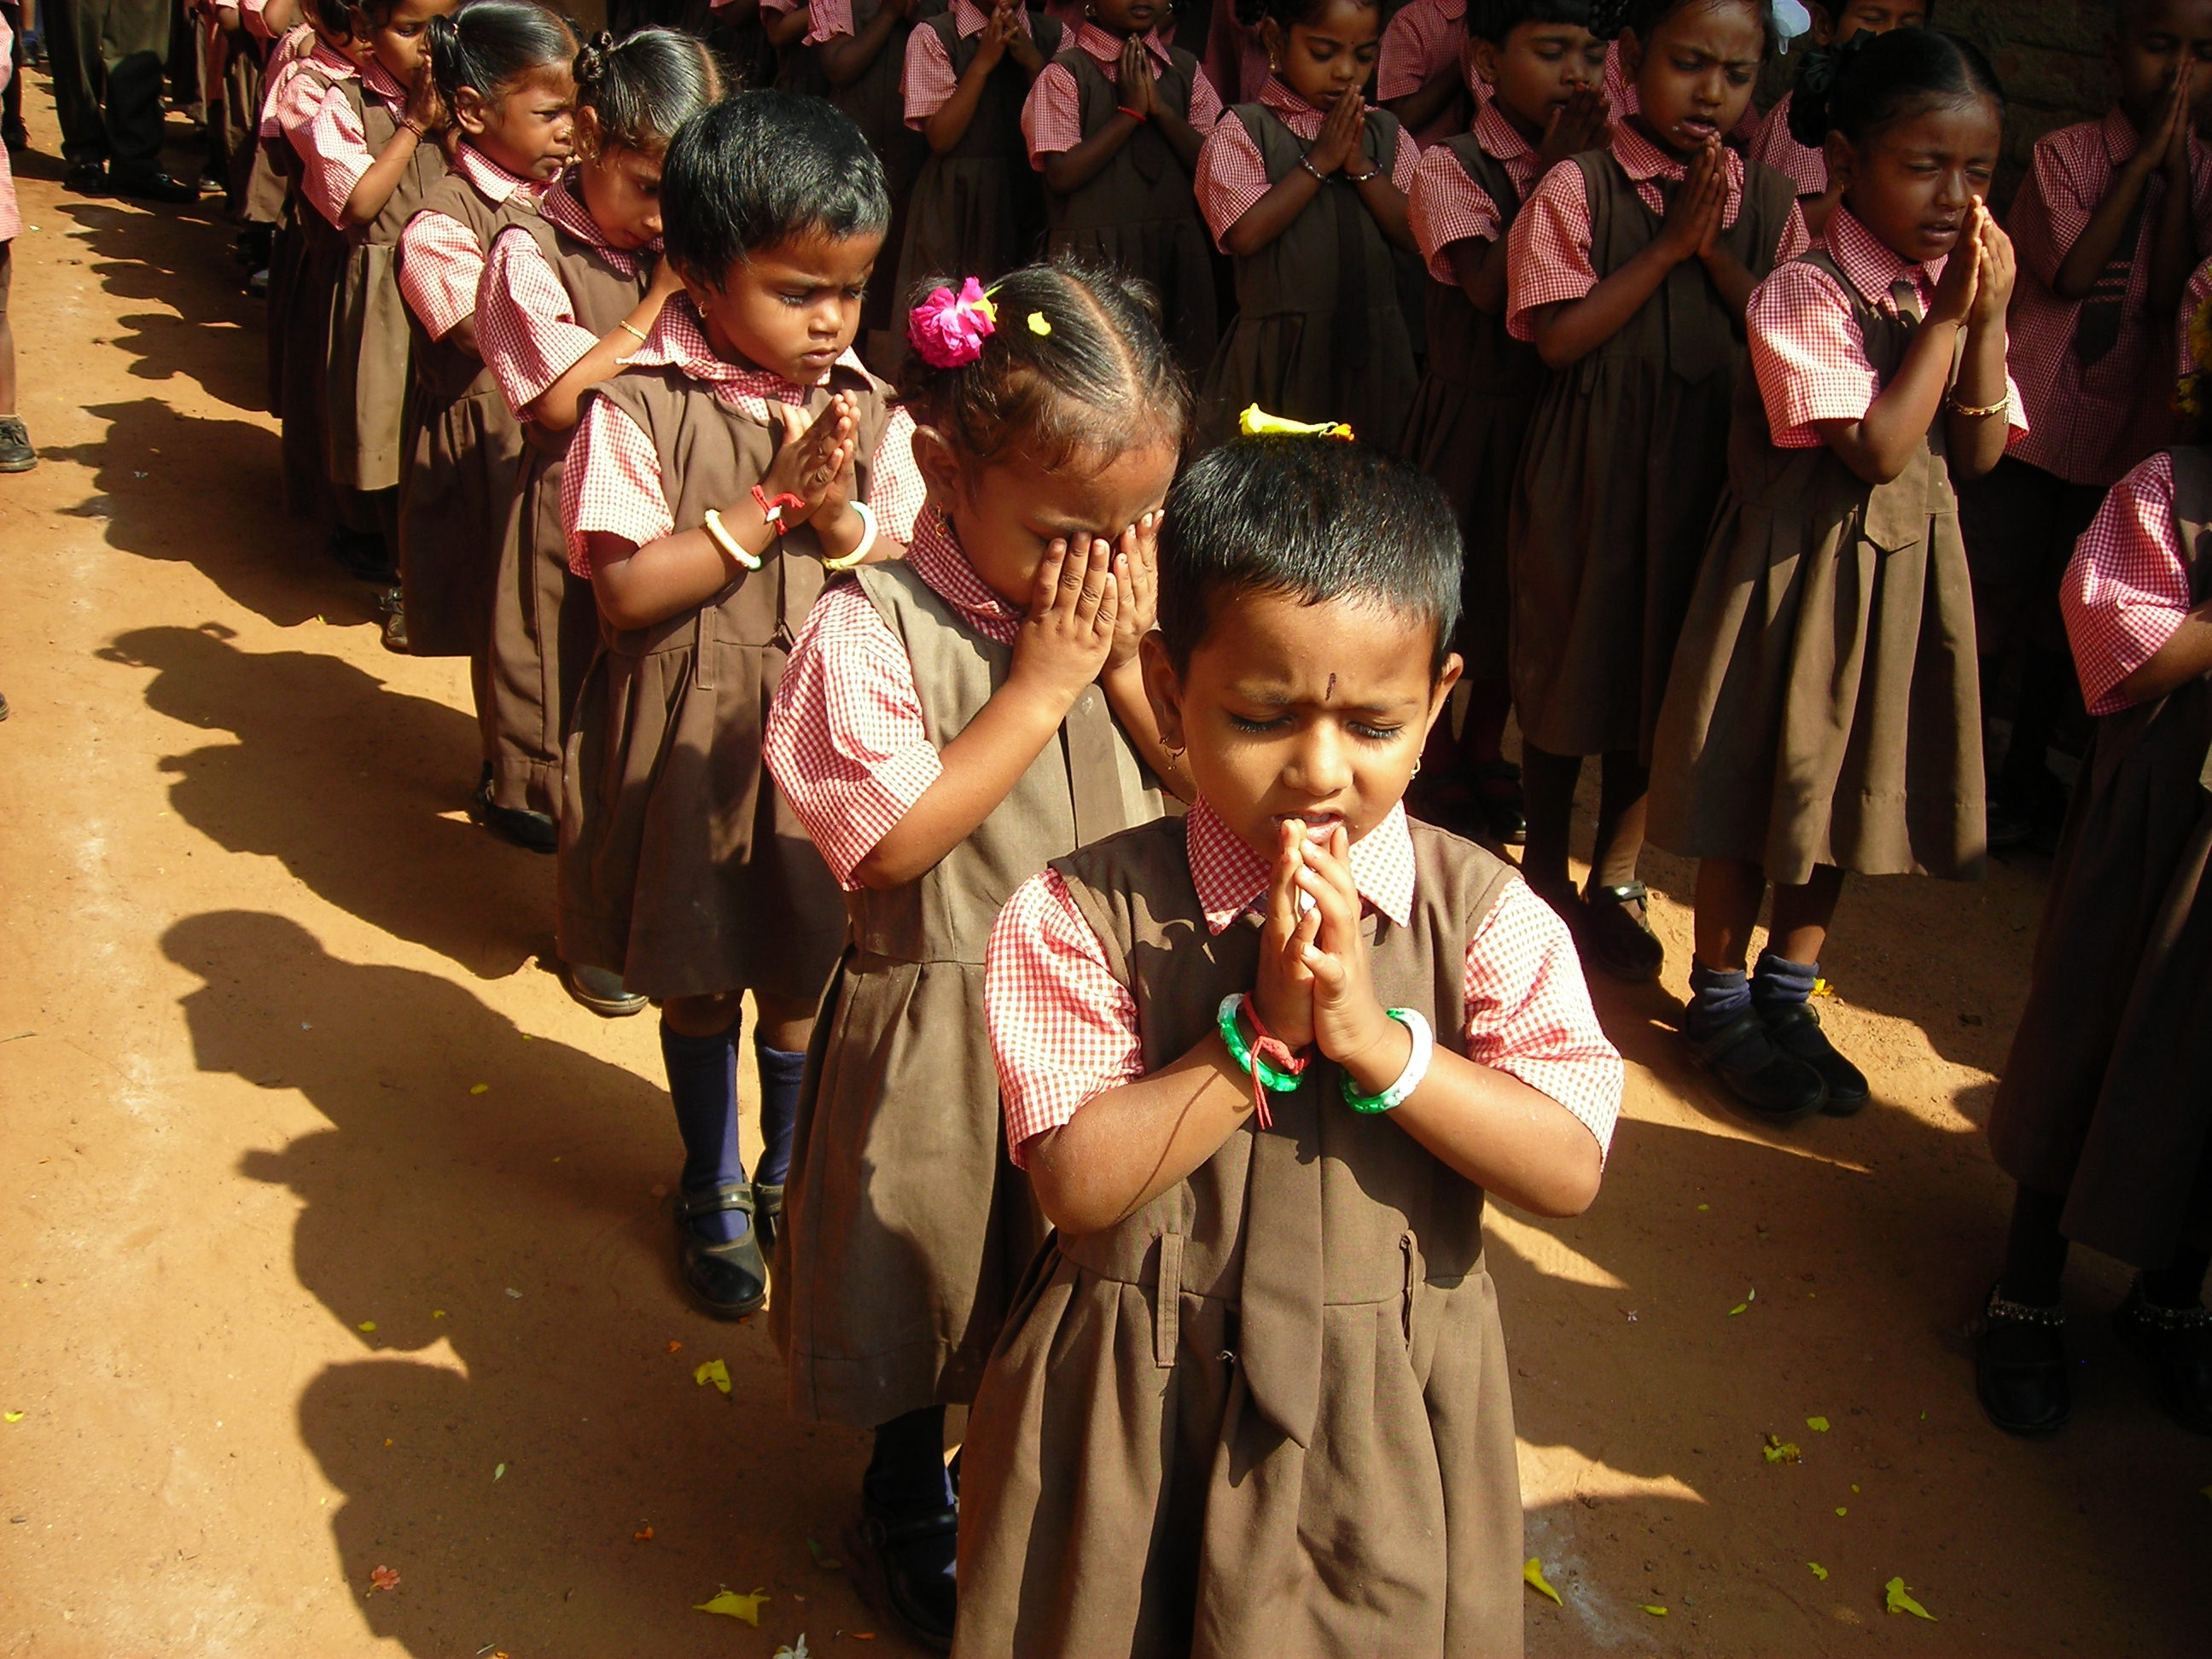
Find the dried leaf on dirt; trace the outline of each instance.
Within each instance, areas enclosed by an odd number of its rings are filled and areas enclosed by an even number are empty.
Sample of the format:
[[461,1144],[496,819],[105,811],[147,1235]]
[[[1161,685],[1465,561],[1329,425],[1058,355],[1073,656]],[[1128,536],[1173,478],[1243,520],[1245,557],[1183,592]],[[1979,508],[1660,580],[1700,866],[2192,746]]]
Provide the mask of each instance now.
[[402,1581],[398,1571],[380,1565],[373,1570],[370,1578],[369,1592],[395,1590]]
[[469,1091],[471,1096],[478,1096],[488,1092],[489,1085],[485,1083],[479,1083],[471,1086]]
[[1823,1416],[1814,1416],[1807,1418],[1806,1422],[1808,1427],[1817,1432],[1828,1432],[1831,1425],[1828,1419]]
[[1818,1563],[1808,1561],[1807,1565],[1817,1580],[1825,1581],[1830,1577],[1826,1569]]
[[1783,1442],[1775,1435],[1768,1434],[1763,1451],[1765,1461],[1770,1464],[1784,1462],[1794,1463],[1800,1462],[1801,1454],[1800,1448],[1794,1443]]
[[493,1477],[495,1481],[501,1480],[507,1468],[507,1464],[502,1462],[496,1464]]
[[1888,1580],[1885,1586],[1885,1607],[1890,1613],[1905,1613],[1934,1623],[1936,1618],[1908,1593],[1901,1576]]
[[770,1599],[764,1591],[758,1590],[744,1596],[724,1589],[705,1603],[694,1605],[694,1610],[736,1618],[756,1628],[759,1625],[759,1607]]
[[374,1321],[365,1321],[359,1323],[356,1328],[360,1332],[372,1334],[378,1329],[377,1322]]
[[1665,1606],[1648,1604],[1644,1604],[1641,1610],[1652,1616],[1662,1618],[1668,1617],[1668,1609]]
[[717,1358],[702,1363],[694,1370],[695,1384],[703,1387],[711,1382],[719,1391],[726,1396],[732,1392],[732,1385],[726,1363],[723,1359]]
[[655,1535],[654,1528],[648,1524],[632,1534],[634,1541],[641,1543],[651,1541]]
[[0,1414],[0,1419],[10,1424],[21,1421],[27,1413],[21,1411],[11,1411]]
[[669,1354],[672,1355],[679,1352],[684,1346],[680,1340],[672,1339],[667,1343],[665,1352]]
[[1540,1558],[1531,1557],[1524,1563],[1523,1579],[1528,1585],[1557,1604],[1563,1605],[1562,1598],[1545,1577]]
[[1748,1303],[1742,1303],[1735,1305],[1729,1310],[1729,1316],[1735,1316],[1742,1314],[1747,1310]]

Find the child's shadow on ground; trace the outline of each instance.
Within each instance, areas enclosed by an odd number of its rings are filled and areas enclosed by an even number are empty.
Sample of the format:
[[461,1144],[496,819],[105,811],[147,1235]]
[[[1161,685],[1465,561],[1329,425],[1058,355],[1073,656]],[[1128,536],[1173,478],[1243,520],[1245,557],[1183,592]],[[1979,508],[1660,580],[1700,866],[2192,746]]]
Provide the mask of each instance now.
[[108,661],[155,672],[144,692],[149,707],[182,723],[231,737],[163,758],[160,766],[173,777],[169,802],[181,817],[228,851],[274,857],[323,898],[388,933],[435,950],[482,978],[511,974],[535,950],[550,951],[552,860],[500,844],[460,813],[478,744],[474,720],[447,705],[399,693],[338,659],[308,650],[245,653],[220,624],[133,629],[100,653]]
[[[718,1325],[687,1311],[676,1291],[666,1216],[652,1193],[678,1158],[665,1096],[635,1074],[556,1041],[529,1039],[460,986],[429,973],[337,960],[295,921],[267,914],[228,910],[180,921],[163,938],[164,951],[204,982],[182,1000],[198,1067],[301,1093],[332,1126],[240,1158],[242,1175],[289,1188],[301,1201],[293,1259],[300,1282],[373,1357],[328,1366],[303,1391],[296,1430],[337,1488],[331,1523],[343,1571],[374,1633],[440,1659],[484,1647],[555,1655],[728,1653],[734,1631],[689,1609],[722,1587],[771,1591],[762,1635],[872,1628],[840,1573],[815,1567],[805,1540],[835,1540],[842,1499],[858,1482],[861,1437],[787,1424],[766,1330]],[[693,1365],[719,1357],[728,1364],[732,1395],[694,1384]],[[395,1591],[368,1593],[378,1567],[401,1574]]]

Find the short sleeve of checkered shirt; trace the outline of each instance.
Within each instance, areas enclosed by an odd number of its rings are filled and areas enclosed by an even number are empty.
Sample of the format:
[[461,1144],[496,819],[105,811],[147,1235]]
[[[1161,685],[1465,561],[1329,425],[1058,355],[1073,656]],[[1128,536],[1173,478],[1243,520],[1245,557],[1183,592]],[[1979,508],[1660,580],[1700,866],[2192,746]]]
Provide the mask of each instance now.
[[[851,0],[811,0],[809,14],[809,27],[802,40],[804,45],[818,46],[837,38],[857,35],[857,29],[854,21]],[[795,9],[793,5],[787,4],[780,8],[785,10]]]
[[575,321],[572,297],[528,232],[512,226],[494,240],[477,298],[476,331],[478,347],[511,410],[519,416],[598,343],[598,338]]
[[1193,184],[1198,204],[1220,251],[1228,252],[1221,240],[1227,232],[1269,189],[1264,161],[1243,120],[1231,114],[1218,121],[1202,145]]
[[1747,313],[1749,353],[1775,446],[1783,448],[1816,448],[1825,441],[1811,424],[1820,420],[1861,420],[1881,390],[1879,377],[1867,354],[1849,299],[1835,279],[1815,265],[1796,260],[1778,267],[1754,289]]
[[342,90],[334,85],[328,89],[307,126],[288,130],[302,162],[301,193],[334,227],[344,228],[346,205],[353,190],[374,161],[362,123]]
[[816,602],[793,647],[769,716],[763,751],[770,771],[832,872],[848,890],[857,887],[851,873],[942,775],[939,756],[927,731],[911,665],[894,635],[856,581],[836,582]]
[[1375,97],[1384,103],[1418,92],[1434,74],[1455,60],[1467,37],[1464,20],[1446,18],[1434,0],[1410,0],[1391,19],[1384,32],[1377,59]]
[[1494,242],[1501,232],[1501,216],[1492,198],[1470,175],[1449,147],[1438,143],[1420,155],[1408,197],[1408,222],[1432,279],[1455,288],[1459,281],[1448,252],[1453,243],[1469,239]]
[[1533,313],[1548,305],[1582,299],[1599,281],[1592,262],[1590,212],[1584,176],[1572,160],[1556,164],[1538,183],[1509,229],[1507,327],[1513,337],[1534,340]]
[[473,316],[486,259],[473,232],[447,214],[424,210],[413,216],[401,233],[398,287],[406,303],[433,340],[441,339],[458,325]]
[[1079,92],[1073,70],[1056,61],[1046,64],[1032,86],[1021,115],[1022,130],[1032,167],[1042,171],[1045,156],[1070,150],[1082,141]]
[[879,534],[902,545],[912,541],[915,525],[927,501],[927,486],[914,459],[912,447],[916,425],[910,412],[902,407],[893,410],[870,457],[869,505],[877,516]]
[[[1030,1139],[1069,1121],[1085,1101],[1143,1074],[1141,1042],[1133,998],[1109,968],[1103,950],[1056,872],[1048,870],[1016,890],[993,929],[987,956],[985,1000],[1006,1114],[1010,1156],[1022,1164]],[[1516,878],[1507,883],[1468,944],[1463,975],[1464,1037],[1469,1059],[1514,1077],[1561,1104],[1588,1127],[1604,1155],[1618,1121],[1623,1083],[1621,1061],[1597,1023],[1571,937],[1555,913]]]
[[2174,544],[2174,484],[2171,456],[2162,450],[2139,465],[2114,486],[2077,546],[2061,581],[2060,602],[2085,701],[2092,714],[2114,714],[2127,706],[2115,689],[2171,640],[2191,608],[2190,577]]
[[943,41],[935,28],[918,26],[908,36],[901,82],[905,122],[909,127],[921,131],[933,115],[949,100],[957,86],[957,79]]
[[629,415],[601,397],[588,395],[563,467],[562,508],[571,571],[581,578],[593,575],[587,540],[594,532],[613,535],[638,548],[672,534],[675,527],[664,490],[657,452],[646,434]]
[[2028,172],[2008,220],[2020,225],[2015,247],[2021,261],[2046,287],[2052,285],[2064,257],[2086,228],[2114,176],[2100,137],[2100,122],[2087,122],[2046,134],[2034,147]]

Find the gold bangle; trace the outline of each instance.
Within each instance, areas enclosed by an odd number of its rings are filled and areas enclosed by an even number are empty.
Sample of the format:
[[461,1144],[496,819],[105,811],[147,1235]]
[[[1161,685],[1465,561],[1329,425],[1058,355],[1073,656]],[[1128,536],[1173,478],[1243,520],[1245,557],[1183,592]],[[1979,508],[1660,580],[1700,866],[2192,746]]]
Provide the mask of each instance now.
[[647,343],[647,335],[632,325],[626,319],[618,320],[617,326],[623,331],[629,334],[641,344]]
[[1981,419],[2008,413],[2010,403],[2010,397],[2008,393],[1996,403],[1984,406],[1967,405],[1953,398],[1948,400],[1948,407],[1950,413],[1967,419]]
[[723,522],[718,511],[710,508],[704,514],[702,527],[711,541],[726,557],[748,570],[759,570],[763,563],[761,557],[747,551]]

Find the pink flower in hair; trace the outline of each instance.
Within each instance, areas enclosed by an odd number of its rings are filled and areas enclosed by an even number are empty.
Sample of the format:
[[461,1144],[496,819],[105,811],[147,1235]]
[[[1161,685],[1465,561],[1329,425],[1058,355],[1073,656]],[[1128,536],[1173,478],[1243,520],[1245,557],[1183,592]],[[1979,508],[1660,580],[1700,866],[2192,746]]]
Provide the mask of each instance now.
[[927,364],[938,368],[959,368],[979,359],[984,340],[995,332],[995,308],[976,277],[967,277],[957,294],[947,287],[939,287],[909,313],[908,337],[913,348]]

